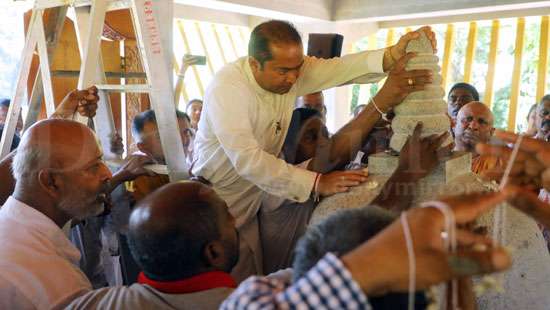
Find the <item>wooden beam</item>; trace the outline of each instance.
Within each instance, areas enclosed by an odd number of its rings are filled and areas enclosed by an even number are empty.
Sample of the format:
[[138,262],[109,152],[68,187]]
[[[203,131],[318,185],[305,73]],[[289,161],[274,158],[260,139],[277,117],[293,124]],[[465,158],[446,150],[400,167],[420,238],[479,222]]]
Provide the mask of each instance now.
[[490,42],[490,47],[488,59],[488,67],[486,79],[486,86],[483,101],[490,109],[492,106],[493,95],[494,87],[494,82],[496,63],[497,54],[499,38],[500,24],[500,20],[493,20],[492,23]]
[[469,27],[469,31],[466,50],[464,70],[464,82],[470,83],[472,78],[472,68],[474,60],[475,54],[476,43],[477,33],[477,24],[474,20],[474,22],[470,22]]
[[246,40],[245,36],[243,32],[243,28],[242,27],[238,27],[238,31],[240,36],[243,43],[244,44],[248,43],[247,42],[247,38]]
[[516,123],[517,109],[519,97],[521,79],[521,65],[523,50],[524,43],[525,23],[525,18],[522,17],[517,19],[516,39],[515,43],[514,64],[512,76],[511,92],[510,99],[509,113],[508,118],[508,131],[515,132],[516,128]]
[[388,29],[386,39],[386,46],[391,46],[395,44],[394,42],[395,40],[395,30],[393,28],[389,28],[391,29]]
[[233,50],[235,57],[235,59],[239,58],[239,53],[238,51],[232,35],[228,26],[225,26],[225,31],[227,35]]
[[[177,22],[179,30],[183,40],[185,49],[187,54],[192,54],[191,51],[190,45],[187,38],[187,37],[182,20],[178,20]],[[191,66],[191,68],[195,77],[201,96],[204,96],[204,89],[198,70],[195,66]]]
[[217,29],[215,24],[212,24],[212,28],[218,48],[219,48],[220,54],[225,65],[228,62],[226,57],[224,53],[224,49],[221,43]]
[[442,80],[442,86],[446,91],[447,80],[453,51],[454,41],[454,24],[448,24],[447,27],[445,37],[444,51],[442,63],[442,68],[441,72]]
[[207,47],[203,36],[202,31],[200,28],[200,24],[197,22],[193,23],[195,24],[196,30],[199,36],[200,42],[203,49],[204,56],[206,56],[206,60],[209,70],[211,74],[214,74],[214,70],[213,67]]
[[541,19],[540,38],[539,55],[538,70],[537,79],[536,100],[539,101],[546,93],[547,67],[548,69],[548,51],[550,47],[549,42],[549,35],[550,37],[549,28],[549,16],[542,16]]

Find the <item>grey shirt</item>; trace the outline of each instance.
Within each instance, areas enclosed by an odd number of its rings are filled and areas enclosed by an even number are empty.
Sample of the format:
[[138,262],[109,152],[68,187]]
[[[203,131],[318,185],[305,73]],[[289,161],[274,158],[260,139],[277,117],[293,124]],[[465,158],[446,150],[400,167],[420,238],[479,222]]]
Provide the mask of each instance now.
[[145,284],[134,284],[128,287],[124,286],[100,289],[92,291],[74,300],[66,309],[194,309],[218,309],[220,305],[232,292],[234,288],[217,288],[193,293],[181,294],[171,294],[163,293]]

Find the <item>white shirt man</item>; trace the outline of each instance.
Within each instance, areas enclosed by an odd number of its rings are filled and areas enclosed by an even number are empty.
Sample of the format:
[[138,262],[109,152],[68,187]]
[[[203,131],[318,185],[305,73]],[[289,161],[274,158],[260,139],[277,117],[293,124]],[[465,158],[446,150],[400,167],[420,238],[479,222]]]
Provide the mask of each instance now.
[[68,304],[73,298],[92,289],[91,284],[78,267],[80,253],[70,242],[62,230],[47,216],[35,209],[15,199],[11,196],[0,209],[0,309],[40,309],[61,308]]
[[[290,46],[282,45],[281,50],[298,49],[297,54],[299,58],[292,67],[278,68],[281,76],[293,72],[284,86],[272,88],[270,92],[260,85],[256,74],[264,69],[264,65],[252,57],[244,57],[226,66],[218,72],[206,91],[203,110],[195,142],[195,163],[192,174],[203,177],[212,183],[215,190],[227,203],[232,214],[236,219],[236,225],[240,233],[241,241],[240,261],[232,273],[238,280],[262,270],[260,249],[256,216],[261,202],[262,191],[284,198],[300,202],[306,201],[311,195],[316,177],[316,173],[290,165],[277,157],[281,150],[287,131],[297,97],[347,83],[354,79],[361,77],[363,82],[375,82],[383,77],[383,66],[384,50],[357,53],[327,60],[310,57],[303,57],[301,42]],[[271,50],[278,48],[271,44]]]

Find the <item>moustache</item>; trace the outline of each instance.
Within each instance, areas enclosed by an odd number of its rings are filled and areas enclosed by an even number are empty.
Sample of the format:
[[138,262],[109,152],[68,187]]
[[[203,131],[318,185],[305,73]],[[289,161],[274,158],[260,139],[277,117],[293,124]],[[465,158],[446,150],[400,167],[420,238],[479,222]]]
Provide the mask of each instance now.
[[541,125],[541,128],[549,127],[546,129],[550,129],[550,119],[547,119],[543,120],[543,121]]

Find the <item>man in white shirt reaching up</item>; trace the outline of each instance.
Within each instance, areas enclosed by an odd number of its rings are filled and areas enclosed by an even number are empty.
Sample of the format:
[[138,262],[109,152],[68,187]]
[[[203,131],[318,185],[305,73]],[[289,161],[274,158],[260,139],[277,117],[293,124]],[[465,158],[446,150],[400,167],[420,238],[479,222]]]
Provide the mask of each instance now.
[[[405,56],[405,47],[409,41],[418,37],[420,32],[412,32],[402,37],[396,45],[380,50],[363,52],[326,60],[305,56],[300,35],[292,25],[286,22],[273,20],[259,25],[251,32],[248,56],[227,65],[218,72],[206,90],[203,109],[195,142],[195,163],[192,173],[211,182],[219,196],[227,202],[230,211],[235,218],[241,241],[240,260],[232,274],[239,280],[262,271],[261,249],[259,245],[257,215],[261,200],[262,191],[294,201],[303,202],[313,195],[324,195],[347,191],[349,187],[357,185],[365,177],[354,171],[343,177],[341,186],[331,186],[325,175],[295,167],[278,158],[286,135],[297,97],[352,82],[359,77],[364,82],[377,82],[401,60],[406,62],[412,55]],[[398,103],[410,92],[420,90],[432,79],[429,70],[404,71],[404,66],[400,66],[391,83],[387,83],[374,99],[376,106],[369,105],[372,116],[366,117],[364,122],[358,122],[353,126],[347,126],[339,132],[326,157],[328,162],[350,154],[341,154],[342,150],[350,150],[344,144],[353,143],[360,147],[360,138],[380,117],[379,112],[385,112]],[[428,28],[422,28],[426,33],[435,47],[435,34]]]

